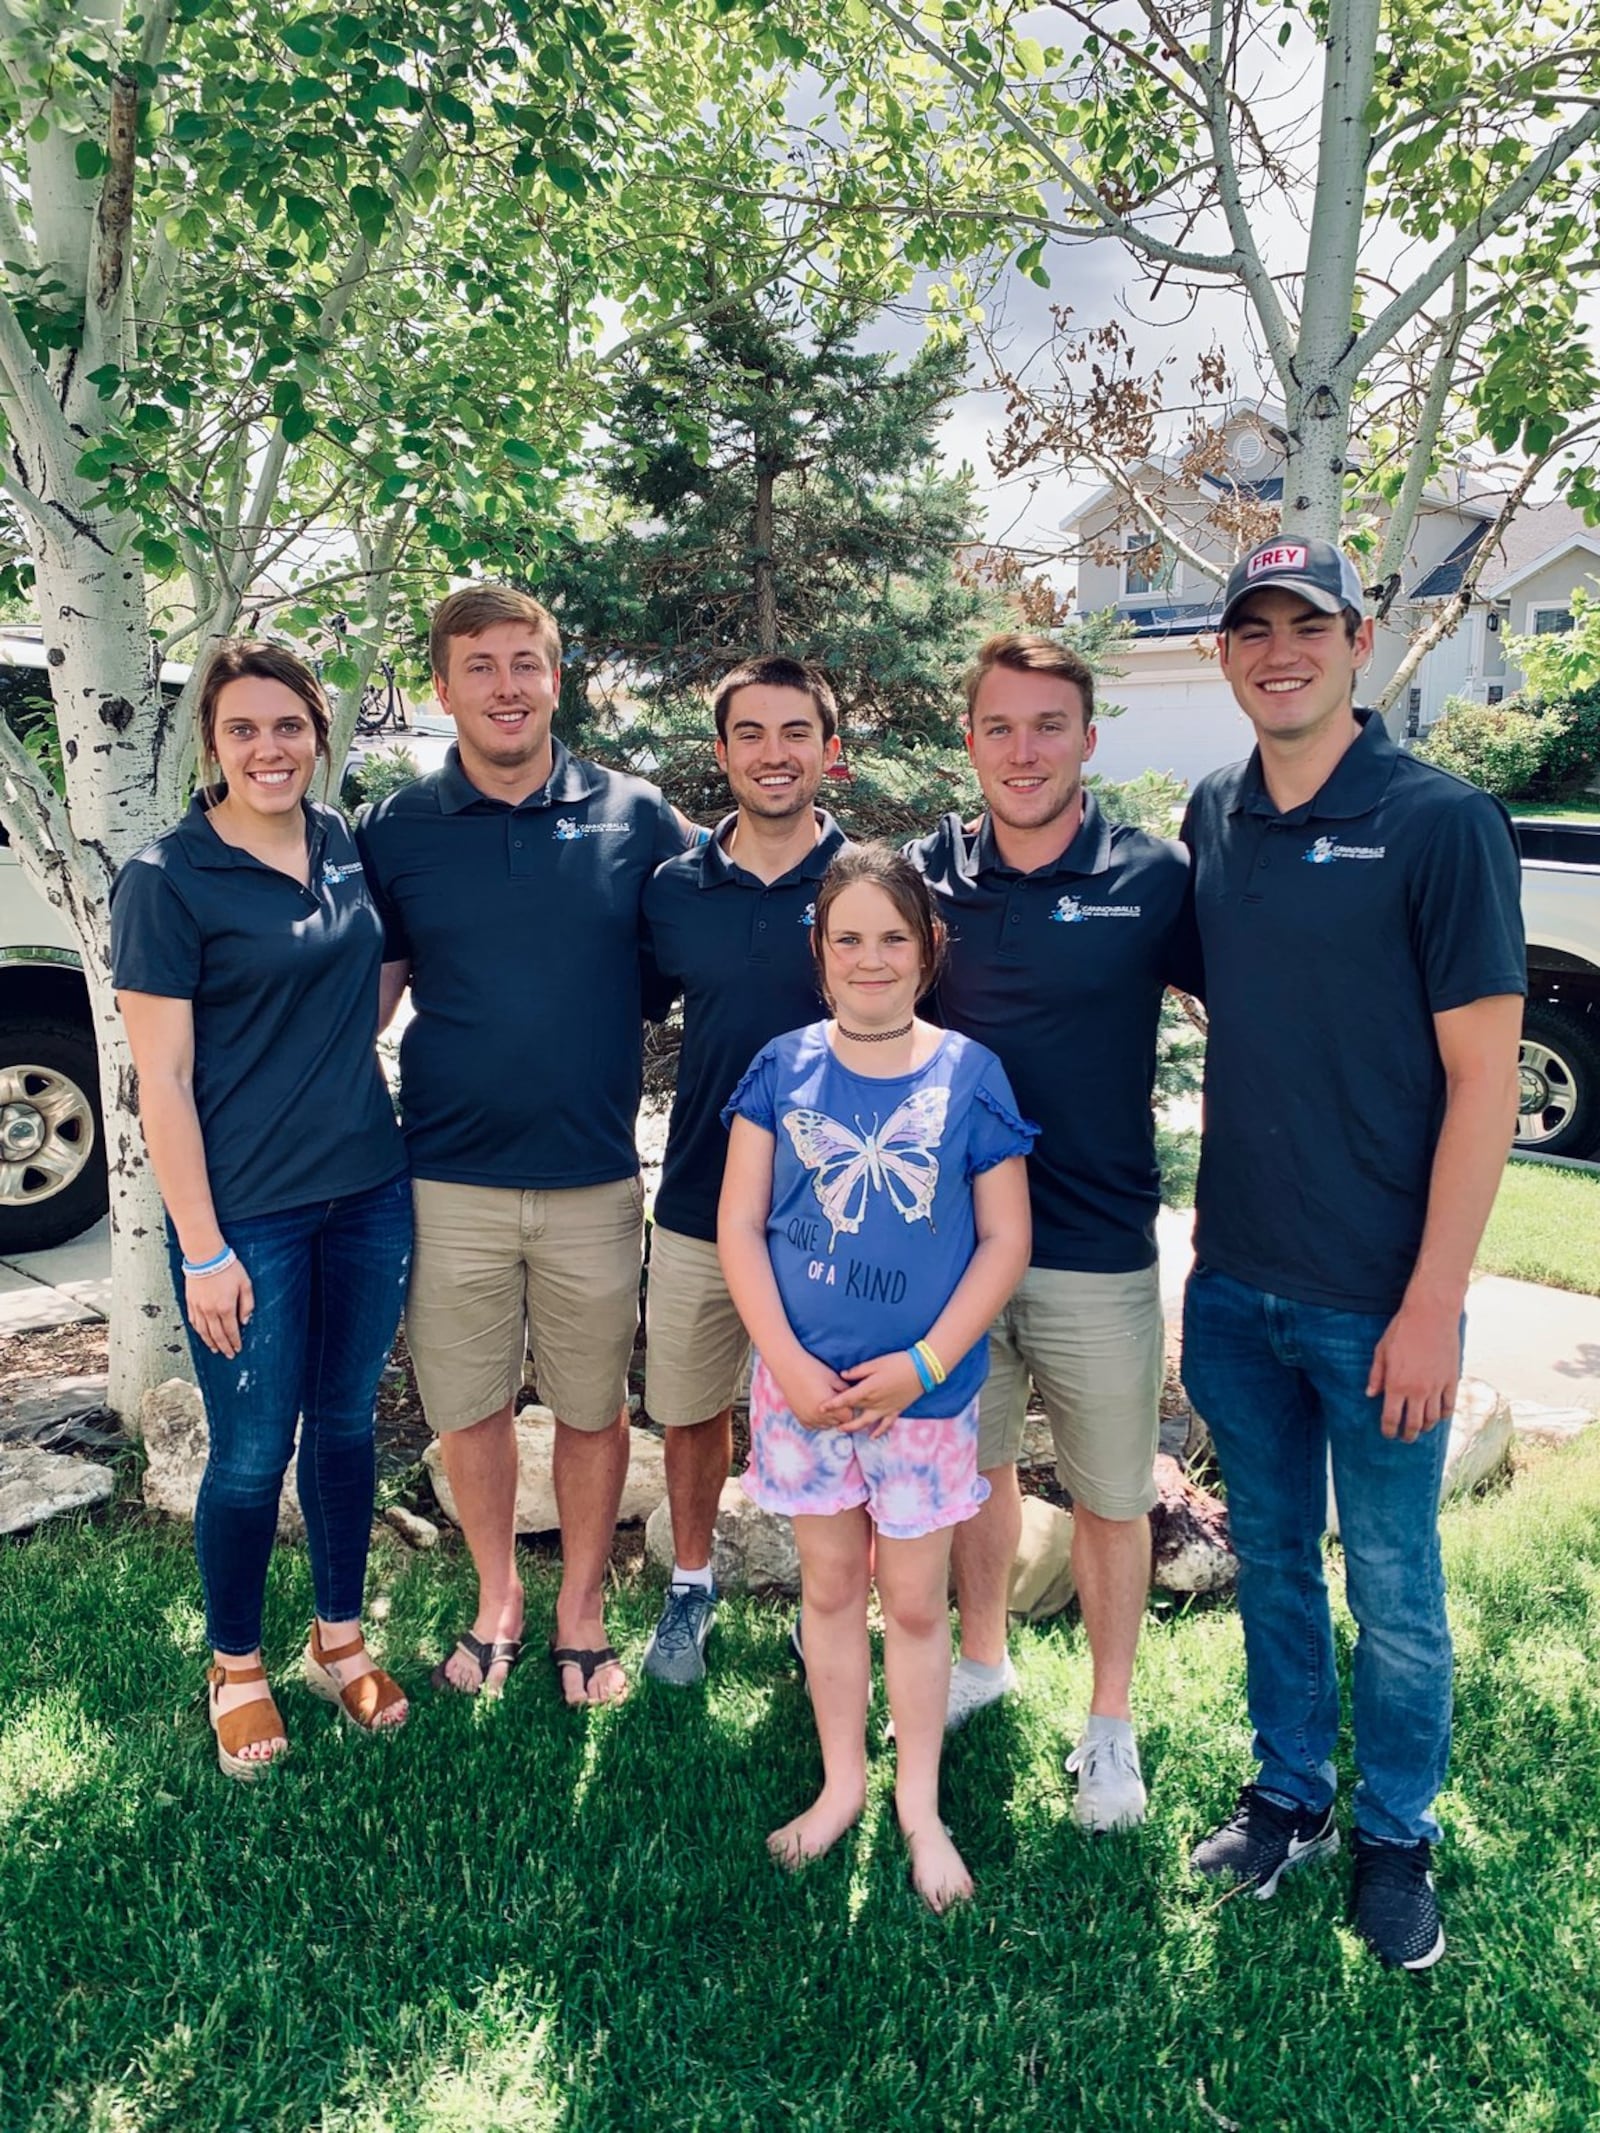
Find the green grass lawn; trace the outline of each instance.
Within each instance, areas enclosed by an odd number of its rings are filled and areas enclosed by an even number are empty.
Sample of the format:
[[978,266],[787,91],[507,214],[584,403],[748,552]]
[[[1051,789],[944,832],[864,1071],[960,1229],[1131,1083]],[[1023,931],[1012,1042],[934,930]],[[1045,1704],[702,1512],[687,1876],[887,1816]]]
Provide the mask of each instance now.
[[1513,816],[1588,821],[1600,820],[1600,794],[1584,793],[1559,802],[1514,801],[1505,803]]
[[1476,1261],[1483,1271],[1591,1294],[1600,1294],[1600,1177],[1517,1161],[1508,1164]]
[[[0,2114],[6,2133],[182,2133],[277,2128],[339,2133],[466,2133],[466,2129],[942,2129],[1347,2133],[1575,2133],[1600,2121],[1595,2025],[1600,1913],[1600,1433],[1446,1519],[1459,1663],[1459,1736],[1438,1869],[1451,1952],[1427,1977],[1382,1973],[1343,1924],[1348,1858],[1289,1882],[1270,1905],[1196,1889],[1183,1859],[1249,1771],[1237,1618],[1226,1604],[1152,1618],[1139,1670],[1151,1822],[1124,1840],[1088,1840],[1071,1824],[1061,1758],[1087,1693],[1086,1647],[1075,1616],[1017,1636],[1024,1695],[956,1736],[947,1759],[946,1813],[979,1879],[976,1903],[938,1922],[909,1893],[889,1797],[893,1750],[877,1746],[868,1820],[835,1854],[793,1881],[764,1860],[762,1833],[805,1801],[818,1776],[810,1712],[786,1662],[786,1612],[752,1600],[724,1607],[708,1695],[642,1690],[617,1711],[574,1716],[532,1656],[497,1707],[430,1694],[425,1669],[468,1608],[462,1551],[412,1557],[386,1540],[374,1566],[384,1651],[417,1697],[412,1725],[388,1742],[355,1737],[291,1681],[282,1692],[292,1762],[251,1788],[218,1776],[198,1696],[201,1622],[186,1536],[135,1518],[62,1526],[0,1548]],[[303,1553],[277,1555],[267,1645],[285,1674],[311,1608]],[[658,1593],[642,1580],[616,1594],[613,1623],[636,1660]],[[552,1593],[532,1592],[535,1635],[544,1633]]]

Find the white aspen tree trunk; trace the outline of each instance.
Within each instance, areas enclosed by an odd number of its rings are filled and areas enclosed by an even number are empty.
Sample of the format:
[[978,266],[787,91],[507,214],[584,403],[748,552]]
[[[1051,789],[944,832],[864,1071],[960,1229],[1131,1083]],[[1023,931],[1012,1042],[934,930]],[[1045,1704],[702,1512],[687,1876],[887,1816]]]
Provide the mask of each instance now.
[[1371,132],[1366,112],[1372,95],[1380,15],[1379,0],[1331,0],[1328,17],[1315,198],[1308,240],[1300,326],[1288,375],[1282,376],[1287,411],[1288,453],[1283,495],[1284,528],[1337,542],[1341,528],[1350,436],[1352,395],[1357,376],[1349,360],[1355,345],[1354,296],[1366,198]]

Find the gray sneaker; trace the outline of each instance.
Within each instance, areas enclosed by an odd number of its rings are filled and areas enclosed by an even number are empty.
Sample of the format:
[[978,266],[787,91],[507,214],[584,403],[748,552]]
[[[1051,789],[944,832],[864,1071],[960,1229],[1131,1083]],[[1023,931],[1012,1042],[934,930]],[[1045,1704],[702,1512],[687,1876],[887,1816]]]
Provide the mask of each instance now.
[[660,1617],[650,1640],[643,1662],[643,1671],[649,1678],[676,1687],[696,1686],[706,1678],[704,1651],[716,1614],[716,1590],[676,1584],[669,1588]]
[[948,1692],[945,1725],[946,1732],[958,1730],[976,1713],[1018,1690],[1018,1679],[1008,1653],[997,1681],[981,1681],[963,1671],[959,1663],[952,1667]]
[[1066,1770],[1077,1777],[1074,1816],[1081,1827],[1096,1834],[1137,1825],[1145,1820],[1147,1800],[1136,1744],[1130,1735],[1086,1731],[1066,1759]]

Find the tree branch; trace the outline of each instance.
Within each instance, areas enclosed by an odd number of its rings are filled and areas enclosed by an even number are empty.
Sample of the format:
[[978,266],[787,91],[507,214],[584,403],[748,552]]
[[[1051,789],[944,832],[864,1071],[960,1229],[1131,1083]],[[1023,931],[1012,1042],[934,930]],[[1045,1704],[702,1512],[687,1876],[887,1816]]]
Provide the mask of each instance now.
[[[996,92],[992,101],[1011,131],[1030,146],[1054,176],[1081,205],[1100,231],[1117,237],[1141,256],[1197,273],[1225,276],[1238,275],[1243,264],[1237,254],[1215,255],[1190,252],[1163,242],[1112,210],[1003,91]],[[867,4],[894,26],[904,38],[935,59],[961,85],[975,92],[983,86],[982,79],[888,0],[867,0]]]
[[0,715],[0,816],[17,849],[23,856],[26,868],[53,906],[72,914],[77,904],[76,886],[95,883],[96,873],[70,825],[66,809],[4,717]]
[[1208,582],[1219,585],[1225,582],[1227,571],[1175,533],[1157,508],[1117,462],[1089,452],[1085,459],[1123,499],[1139,520],[1173,553]]
[[1442,338],[1417,423],[1402,487],[1394,502],[1374,572],[1379,589],[1378,618],[1385,616],[1394,596],[1385,590],[1393,583],[1397,589],[1399,572],[1427,481],[1431,473],[1439,431],[1455,378],[1457,360],[1466,328],[1468,273],[1465,261],[1456,268],[1450,313],[1443,323]]
[[1385,307],[1353,344],[1345,361],[1352,374],[1360,375],[1377,354],[1467,260],[1471,259],[1486,239],[1526,205],[1553,172],[1600,129],[1600,109],[1592,109],[1557,136],[1489,205],[1463,227],[1406,289]]
[[120,73],[112,76],[106,147],[109,161],[93,223],[87,284],[81,373],[85,376],[108,364],[123,368],[124,337],[131,272],[130,239],[132,234],[139,103],[138,85],[130,74]]

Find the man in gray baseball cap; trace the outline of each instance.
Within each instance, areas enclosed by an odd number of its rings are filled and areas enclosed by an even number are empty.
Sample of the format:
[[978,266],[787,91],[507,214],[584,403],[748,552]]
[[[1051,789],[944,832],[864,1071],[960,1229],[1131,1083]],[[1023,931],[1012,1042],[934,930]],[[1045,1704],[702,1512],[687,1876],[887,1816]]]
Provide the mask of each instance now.
[[1359,622],[1364,610],[1364,592],[1354,564],[1333,544],[1325,540],[1282,532],[1257,544],[1236,563],[1228,578],[1219,629],[1223,634],[1231,628],[1236,610],[1247,596],[1270,587],[1292,591],[1322,613],[1335,614],[1348,609]]

